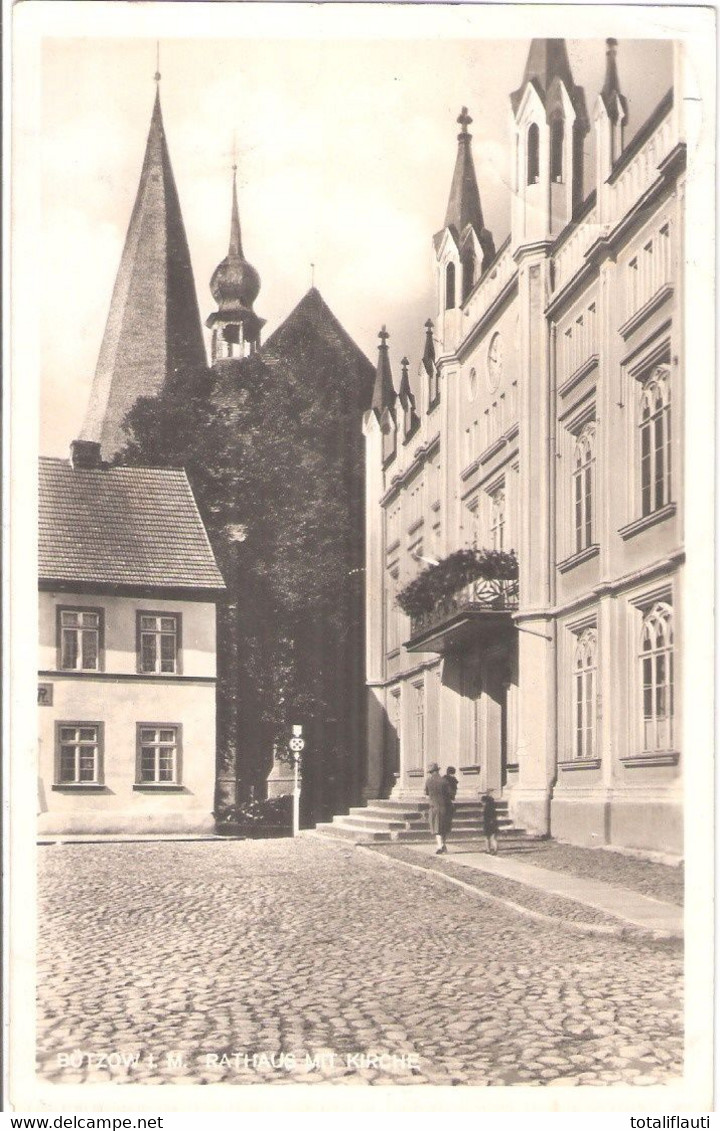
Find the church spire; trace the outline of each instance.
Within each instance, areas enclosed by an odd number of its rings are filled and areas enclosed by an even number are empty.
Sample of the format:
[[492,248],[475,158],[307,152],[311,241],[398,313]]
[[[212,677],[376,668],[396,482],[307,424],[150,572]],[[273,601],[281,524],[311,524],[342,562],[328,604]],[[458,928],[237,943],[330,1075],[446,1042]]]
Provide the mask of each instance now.
[[[601,95],[609,120],[614,128],[618,128],[622,131],[628,119],[628,101],[621,92],[617,63],[617,54],[618,44],[616,39],[609,37],[606,41],[607,50],[606,55],[606,69],[604,83],[601,91]],[[613,160],[617,158],[622,147],[622,140],[618,138],[619,142],[618,151],[613,153]]]
[[232,203],[231,222],[231,230],[229,246],[229,257],[234,256],[242,259],[243,257],[237,193],[237,164],[232,166],[233,174]]
[[103,459],[111,459],[125,443],[124,418],[140,396],[156,396],[170,378],[205,370],[206,359],[188,244],[166,141],[160,100],[158,68],[154,77],[157,85],[139,186],[125,241],[82,432],[80,439],[100,443]]
[[371,406],[380,418],[385,409],[393,409],[396,399],[396,395],[392,378],[387,341],[390,336],[384,324],[378,336],[380,341],[378,349],[378,359],[375,382]]
[[472,225],[479,239],[484,226],[481,204],[471,149],[471,135],[467,128],[472,122],[467,107],[463,106],[457,121],[461,128],[458,138],[458,150],[446,213],[444,227],[454,229],[456,236],[460,236],[468,224]]
[[260,343],[260,333],[265,322],[254,313],[253,304],[260,291],[260,277],[256,269],[246,260],[243,252],[237,192],[237,165],[233,163],[231,217],[228,253],[215,270],[210,281],[210,290],[219,308],[207,318],[206,325],[212,329],[212,364],[231,359],[239,359],[256,350]]
[[[473,121],[464,105],[457,120],[461,128],[457,136],[458,148],[446,213],[444,227],[452,232],[458,245],[463,245],[462,258],[466,265],[472,260],[472,269],[464,266],[466,282],[474,281],[476,274],[474,266],[474,251],[469,229],[473,232],[480,246],[482,254],[481,271],[495,255],[494,241],[491,234],[484,226],[483,214],[471,148],[472,136],[467,128]],[[469,292],[469,286],[463,284],[463,299]]]
[[600,93],[611,121],[616,121],[618,116],[618,108],[627,115],[627,99],[621,94],[617,62],[618,41],[614,38],[607,38],[606,43],[606,69],[604,83]]

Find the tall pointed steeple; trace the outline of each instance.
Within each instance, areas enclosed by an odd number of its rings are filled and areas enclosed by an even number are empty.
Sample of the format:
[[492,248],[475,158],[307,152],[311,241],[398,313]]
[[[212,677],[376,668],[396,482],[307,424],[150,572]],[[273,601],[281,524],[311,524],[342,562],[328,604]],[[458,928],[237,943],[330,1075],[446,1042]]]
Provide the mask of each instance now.
[[215,270],[211,278],[210,290],[219,308],[207,318],[206,325],[213,330],[211,351],[212,365],[230,359],[237,359],[255,351],[260,346],[260,333],[265,321],[257,316],[253,309],[253,304],[260,291],[260,276],[254,267],[246,260],[243,252],[237,192],[236,165],[233,165],[231,220],[228,253]]
[[123,250],[83,428],[80,439],[100,443],[103,459],[109,459],[122,447],[126,439],[122,426],[126,415],[140,396],[156,396],[168,380],[178,375],[202,371],[207,364],[189,250],[165,136],[158,86],[148,135],[140,182]]
[[483,268],[493,258],[495,251],[491,233],[485,228],[480,197],[471,148],[472,135],[468,132],[468,127],[473,121],[464,105],[456,121],[462,128],[457,136],[458,149],[445,218],[444,228],[451,230],[458,245],[467,239],[469,227],[475,235],[482,249]]

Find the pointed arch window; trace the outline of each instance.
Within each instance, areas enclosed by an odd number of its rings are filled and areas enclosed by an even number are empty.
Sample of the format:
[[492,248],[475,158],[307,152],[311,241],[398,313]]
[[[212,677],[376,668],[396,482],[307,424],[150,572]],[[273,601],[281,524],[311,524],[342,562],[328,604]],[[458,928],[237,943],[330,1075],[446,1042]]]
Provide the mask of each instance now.
[[505,547],[505,518],[506,514],[505,495],[505,491],[502,486],[494,492],[491,497],[491,533],[492,547],[494,550],[503,551]]
[[529,126],[527,137],[527,181],[528,185],[537,183],[539,180],[539,129],[538,124],[534,123]]
[[668,367],[662,366],[654,371],[650,378],[643,385],[640,392],[640,468],[641,512],[644,517],[667,505],[671,500],[671,393]]
[[451,262],[447,264],[445,276],[445,305],[446,309],[454,309],[456,304],[455,289],[455,264]]
[[475,268],[476,262],[473,248],[469,246],[463,254],[462,261],[462,301],[465,302],[469,295],[473,287],[475,279]]
[[596,758],[597,678],[597,628],[591,627],[584,630],[577,638],[573,660],[574,702],[574,733],[573,752],[575,758]]
[[595,452],[596,446],[596,423],[590,420],[582,429],[576,438],[573,459],[573,496],[574,510],[575,552],[579,552],[593,545],[594,521]]
[[551,181],[555,183],[563,183],[563,178],[564,121],[560,118],[555,118],[552,122],[550,128],[550,169]]
[[642,623],[640,657],[643,722],[643,749],[647,751],[670,750],[672,746],[673,698],[673,613],[671,605],[666,601],[655,602],[645,614]]

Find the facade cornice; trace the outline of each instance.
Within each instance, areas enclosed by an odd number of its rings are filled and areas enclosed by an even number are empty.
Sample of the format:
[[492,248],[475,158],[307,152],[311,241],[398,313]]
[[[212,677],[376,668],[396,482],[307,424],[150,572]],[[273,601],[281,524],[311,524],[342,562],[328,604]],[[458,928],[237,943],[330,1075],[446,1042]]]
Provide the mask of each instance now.
[[658,167],[659,175],[650,187],[637,199],[632,207],[617,223],[614,228],[597,238],[586,251],[584,257],[585,261],[552,298],[545,308],[545,316],[556,318],[577,295],[578,288],[586,284],[589,279],[596,276],[602,263],[609,259],[614,260],[626,242],[647,220],[648,210],[656,205],[664,193],[671,191],[678,176],[685,166],[686,150],[684,143],[680,143]]
[[549,240],[540,240],[518,246],[513,253],[513,257],[518,265],[526,258],[534,258],[538,256],[549,256],[553,250],[553,241]]

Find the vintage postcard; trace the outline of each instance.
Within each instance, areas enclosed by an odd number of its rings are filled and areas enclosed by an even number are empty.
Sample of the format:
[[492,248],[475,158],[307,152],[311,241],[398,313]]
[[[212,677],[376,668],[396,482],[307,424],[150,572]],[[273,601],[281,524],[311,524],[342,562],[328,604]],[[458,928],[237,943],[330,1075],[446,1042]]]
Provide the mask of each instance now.
[[29,3],[11,10],[10,181],[5,459],[8,628],[5,659],[9,890],[8,1109],[21,1112],[327,1109],[708,1112],[712,1104],[713,552],[715,22],[710,8],[459,4]]

